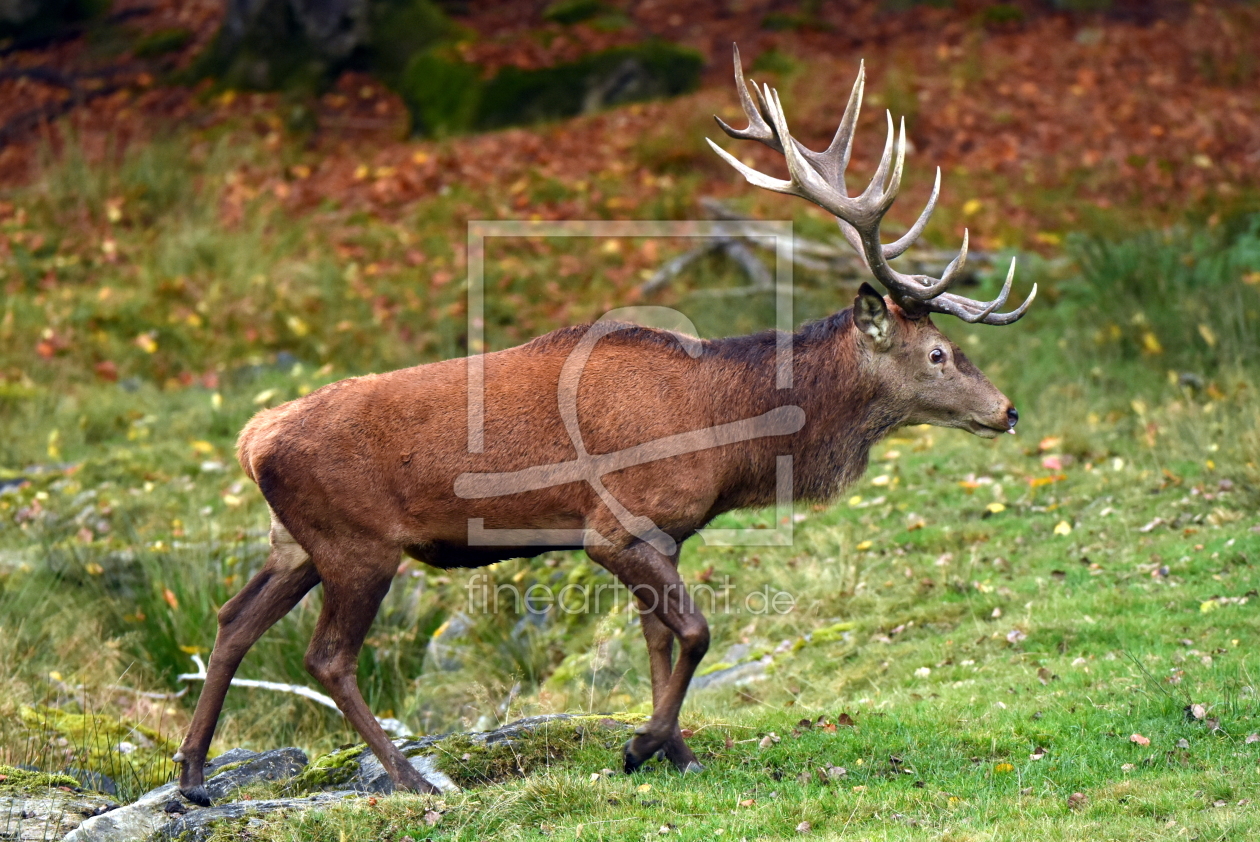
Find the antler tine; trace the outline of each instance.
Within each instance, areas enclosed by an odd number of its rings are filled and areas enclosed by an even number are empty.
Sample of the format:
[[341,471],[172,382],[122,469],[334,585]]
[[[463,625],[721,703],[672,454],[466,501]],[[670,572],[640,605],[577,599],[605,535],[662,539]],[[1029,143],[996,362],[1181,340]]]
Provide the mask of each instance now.
[[887,259],[892,259],[901,255],[912,245],[917,241],[934,211],[939,195],[941,183],[941,170],[937,167],[934,186],[930,197],[919,217],[907,232],[895,242],[883,246],[884,254]]
[[868,204],[873,201],[883,206],[887,197],[886,186],[889,168],[892,162],[896,138],[896,133],[891,111],[886,111],[887,131],[884,149],[876,169],[868,185],[858,199]]
[[[742,64],[737,45],[734,45],[734,69],[737,89],[745,115],[749,122],[748,127],[741,130],[733,128],[715,115],[714,119],[728,135],[735,138],[756,140],[779,152],[783,151],[780,141],[764,117],[764,108],[754,101],[743,73]],[[761,98],[754,85],[753,90]]]
[[1018,320],[1027,310],[1037,293],[1037,284],[1033,285],[1029,295],[1020,307],[1007,313],[994,315],[995,311],[1005,304],[1012,288],[1017,260],[1013,257],[1002,290],[994,300],[984,303],[947,293],[929,302],[927,306],[934,311],[956,316],[969,323],[979,323],[993,325],[1006,325]]
[[859,69],[841,120],[827,149],[821,152],[810,150],[797,142],[797,147],[833,187],[843,194],[847,195],[844,175],[850,159],[857,120],[860,114],[862,97],[864,92],[865,75],[864,62],[860,62]]

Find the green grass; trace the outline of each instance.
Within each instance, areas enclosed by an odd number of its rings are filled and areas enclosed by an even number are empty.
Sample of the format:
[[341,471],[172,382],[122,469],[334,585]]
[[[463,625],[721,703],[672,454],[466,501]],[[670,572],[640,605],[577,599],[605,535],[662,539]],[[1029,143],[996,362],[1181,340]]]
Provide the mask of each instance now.
[[[469,757],[468,776],[492,781],[439,801],[393,796],[251,829],[261,839],[577,838],[794,836],[803,821],[821,838],[1062,839],[1250,838],[1260,824],[1247,800],[1260,782],[1257,695],[1255,566],[1260,558],[1260,375],[1260,224],[1240,215],[1210,227],[1069,240],[1062,259],[1023,266],[1020,284],[1042,283],[1043,298],[1020,325],[998,330],[936,320],[1021,408],[1020,435],[986,443],[951,430],[905,429],[877,448],[868,475],[831,507],[800,507],[789,548],[685,547],[684,577],[733,584],[733,606],[710,613],[714,642],[705,666],[771,657],[762,681],[693,693],[683,715],[707,772],[691,779],[657,767],[632,776],[591,776],[618,765],[617,739],[562,736],[519,745],[517,763]],[[494,218],[518,193],[475,197],[457,189],[416,206],[405,225],[325,206],[294,222],[263,196],[244,196],[234,212],[196,199],[205,184],[245,183],[266,150],[210,138],[158,142],[103,168],[69,155],[34,186],[0,198],[0,225],[11,254],[0,266],[0,481],[16,481],[0,492],[0,763],[87,768],[121,776],[130,796],[149,779],[107,765],[96,732],[34,728],[17,717],[23,705],[181,738],[197,693],[154,699],[115,688],[171,694],[213,642],[215,611],[265,558],[265,506],[232,460],[234,435],[253,412],[344,376],[460,354],[462,218]],[[612,585],[606,573],[572,553],[463,573],[404,568],[361,656],[360,680],[372,709],[430,733],[553,710],[647,712],[646,654],[633,616],[614,608],[612,591],[589,611],[531,625],[511,610],[472,617],[445,670],[426,650],[443,621],[469,608],[469,582]],[[489,261],[487,337],[500,348],[621,304],[653,252],[646,242],[495,242]],[[214,747],[299,745],[318,755],[357,738],[338,715],[305,700],[259,690],[232,690]],[[708,336],[762,328],[774,318],[770,299],[704,296],[687,288],[742,283],[714,262],[652,301],[680,308]],[[317,592],[265,636],[245,660],[241,676],[314,686],[301,661],[319,606]],[[802,277],[795,302],[798,322],[846,305],[826,279]],[[526,201],[563,201],[594,188],[617,197],[614,177],[587,186],[523,183]],[[680,173],[652,208],[679,215],[696,183]],[[744,600],[765,592],[792,595],[788,613],[750,613]],[[771,526],[770,512],[730,514],[715,526]],[[1184,717],[1190,704],[1203,704],[1218,728]],[[989,276],[969,296],[997,289]]]

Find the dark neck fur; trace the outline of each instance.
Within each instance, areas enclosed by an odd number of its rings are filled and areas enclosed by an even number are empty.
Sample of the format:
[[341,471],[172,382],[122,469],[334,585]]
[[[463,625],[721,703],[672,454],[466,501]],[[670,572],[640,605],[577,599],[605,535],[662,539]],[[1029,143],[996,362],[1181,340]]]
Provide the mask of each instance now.
[[709,342],[711,364],[719,368],[709,382],[715,386],[712,410],[715,421],[720,422],[753,416],[780,406],[799,406],[805,413],[805,426],[793,436],[757,439],[739,445],[742,451],[717,506],[719,511],[774,503],[776,456],[791,454],[795,500],[828,501],[864,474],[872,445],[905,420],[882,394],[878,383],[862,374],[859,355],[863,352],[854,338],[851,311],[847,310],[804,326],[792,336],[793,388],[775,389],[775,348],[777,333],[772,331]]

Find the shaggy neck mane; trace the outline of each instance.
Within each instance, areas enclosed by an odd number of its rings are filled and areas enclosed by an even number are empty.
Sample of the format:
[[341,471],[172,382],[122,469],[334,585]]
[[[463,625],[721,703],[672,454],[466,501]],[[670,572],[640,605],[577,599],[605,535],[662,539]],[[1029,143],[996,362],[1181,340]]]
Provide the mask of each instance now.
[[793,494],[795,499],[827,501],[863,475],[872,445],[905,420],[900,411],[884,396],[879,382],[863,375],[851,310],[846,310],[804,326],[792,336],[792,388],[779,390],[775,385],[775,350],[779,333],[770,331],[708,342],[716,370],[712,378],[714,419],[719,422],[757,415],[779,406],[798,406],[805,412],[805,426],[793,436],[756,439],[740,445],[744,452],[727,492],[720,499],[719,510],[771,504],[775,501],[777,456],[792,455]]

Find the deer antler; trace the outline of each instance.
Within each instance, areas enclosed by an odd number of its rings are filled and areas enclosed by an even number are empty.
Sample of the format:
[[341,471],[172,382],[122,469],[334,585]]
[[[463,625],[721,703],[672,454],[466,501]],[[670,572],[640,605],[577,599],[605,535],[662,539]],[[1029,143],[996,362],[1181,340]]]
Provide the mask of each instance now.
[[1036,284],[1021,307],[1006,313],[995,313],[1007,300],[1013,282],[1015,263],[1013,259],[1001,293],[991,302],[981,302],[946,292],[965,266],[968,244],[967,231],[958,255],[939,277],[899,274],[887,261],[902,254],[918,239],[935,208],[940,188],[940,170],[938,166],[932,194],[918,219],[906,234],[892,244],[881,244],[879,225],[897,196],[902,176],[905,151],[904,118],[897,134],[890,111],[887,116],[888,130],[884,151],[873,178],[861,194],[850,198],[844,180],[864,87],[864,63],[859,72],[835,136],[826,150],[819,153],[807,148],[791,137],[777,91],[766,85],[759,89],[745,81],[737,45],[734,52],[735,79],[749,127],[738,130],[715,118],[723,130],[732,137],[755,140],[783,154],[789,171],[789,180],[775,179],[747,166],[709,140],[710,146],[754,186],[804,198],[834,215],[846,240],[863,258],[875,278],[886,287],[891,297],[911,315],[934,312],[951,314],[971,323],[1007,325],[1021,318],[1036,296]]

